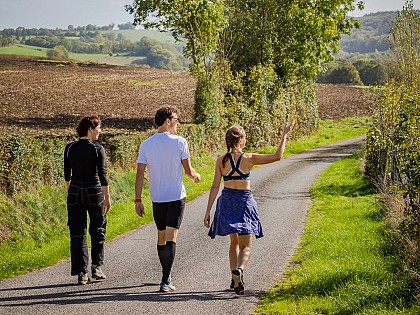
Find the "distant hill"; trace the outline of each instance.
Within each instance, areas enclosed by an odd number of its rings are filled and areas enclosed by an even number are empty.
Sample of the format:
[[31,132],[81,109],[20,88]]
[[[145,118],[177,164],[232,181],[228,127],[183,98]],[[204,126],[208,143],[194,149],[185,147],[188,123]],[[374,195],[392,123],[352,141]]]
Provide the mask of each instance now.
[[348,53],[354,53],[367,54],[377,52],[385,52],[389,50],[389,37],[390,31],[394,24],[398,11],[389,11],[385,12],[381,12],[369,14],[357,19],[361,21],[361,29],[354,29],[352,35],[342,35],[340,46],[341,50]]

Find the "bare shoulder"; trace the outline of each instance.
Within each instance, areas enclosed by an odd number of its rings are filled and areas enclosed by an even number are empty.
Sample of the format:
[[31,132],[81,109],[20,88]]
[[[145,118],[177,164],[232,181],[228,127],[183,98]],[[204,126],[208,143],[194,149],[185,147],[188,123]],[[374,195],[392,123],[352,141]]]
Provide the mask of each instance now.
[[216,160],[216,165],[221,165],[222,163],[223,157],[225,156],[219,156]]

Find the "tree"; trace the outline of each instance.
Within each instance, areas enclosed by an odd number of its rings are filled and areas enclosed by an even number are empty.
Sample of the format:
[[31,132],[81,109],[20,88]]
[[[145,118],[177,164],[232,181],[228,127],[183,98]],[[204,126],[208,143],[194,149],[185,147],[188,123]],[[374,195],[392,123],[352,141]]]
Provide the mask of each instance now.
[[125,39],[126,41],[126,39],[123,34],[119,33],[116,35],[116,41],[121,42],[123,42]]
[[56,46],[52,49],[48,49],[47,52],[47,57],[51,58],[64,59],[68,59],[68,52],[66,48],[62,46]]
[[400,79],[408,85],[414,85],[418,91],[420,87],[420,15],[419,11],[414,11],[412,1],[408,1],[403,11],[398,14],[396,25],[392,30],[391,48],[394,58],[397,62],[402,73],[402,77]]
[[132,24],[134,23],[128,22],[124,24],[119,24],[116,26],[120,29],[118,30],[128,30],[135,29],[135,25]]
[[[169,32],[178,40],[184,40],[186,44],[184,51],[185,56],[192,59],[190,70],[197,79],[195,121],[199,123],[204,123],[211,128],[220,126],[220,121],[227,109],[223,102],[234,99],[247,102],[246,106],[255,110],[271,111],[279,95],[272,91],[280,82],[313,81],[320,69],[321,63],[332,60],[332,53],[338,51],[340,35],[351,31],[359,23],[353,18],[347,17],[347,13],[354,9],[354,0],[317,1],[309,0],[221,0],[134,0],[133,4],[126,6],[126,10],[134,16],[134,24]],[[241,95],[230,95],[236,84]],[[358,2],[357,6],[362,9],[362,3]],[[258,87],[258,93],[253,89]]]
[[388,73],[386,69],[379,61],[372,59],[360,59],[353,63],[353,64],[359,72],[360,78],[365,85],[383,85],[387,82],[388,78]]
[[126,6],[127,11],[134,15],[134,24],[142,25],[146,28],[153,28],[162,31],[167,31],[171,32],[175,39],[179,41],[185,38],[186,42],[185,55],[193,60],[193,64],[204,70],[208,60],[215,51],[217,46],[219,37],[223,30],[226,22],[224,1],[218,0],[214,1],[200,0],[177,1],[167,0],[156,1],[152,0],[137,0],[131,5]]

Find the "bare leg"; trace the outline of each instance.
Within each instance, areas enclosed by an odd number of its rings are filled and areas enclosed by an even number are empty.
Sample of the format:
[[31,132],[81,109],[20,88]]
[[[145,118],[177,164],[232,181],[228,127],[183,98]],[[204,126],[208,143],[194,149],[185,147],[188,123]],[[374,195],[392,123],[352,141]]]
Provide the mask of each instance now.
[[238,268],[238,263],[239,247],[239,243],[238,234],[229,234],[230,238],[229,257],[230,267],[230,271],[234,270]]
[[157,244],[160,245],[165,245],[166,243],[166,241],[171,241],[175,243],[176,243],[177,236],[178,232],[178,229],[170,227],[166,227],[166,230],[158,231],[158,237]]
[[238,236],[239,242],[238,241],[239,248],[238,263],[237,261],[238,266],[237,267],[242,269],[243,270],[245,269],[249,260],[250,254],[251,239],[252,235],[248,234],[249,235],[240,235]]

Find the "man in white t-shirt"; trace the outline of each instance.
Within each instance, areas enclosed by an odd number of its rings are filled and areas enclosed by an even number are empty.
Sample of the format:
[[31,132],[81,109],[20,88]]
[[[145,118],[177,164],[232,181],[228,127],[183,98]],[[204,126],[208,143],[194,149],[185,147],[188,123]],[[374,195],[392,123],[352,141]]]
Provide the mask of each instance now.
[[135,211],[141,217],[145,214],[141,196],[143,188],[145,170],[147,165],[149,176],[149,187],[150,195],[153,205],[153,212],[154,220],[158,230],[157,250],[162,269],[162,279],[160,285],[160,292],[174,292],[175,288],[171,282],[170,275],[175,255],[177,234],[182,221],[185,204],[186,193],[182,178],[183,169],[188,177],[192,178],[197,184],[200,180],[200,175],[192,167],[190,161],[190,155],[187,142],[183,137],[176,135],[176,130],[179,123],[178,108],[169,106],[158,109],[155,116],[155,122],[158,127],[157,133],[142,142],[139,148],[135,189]]

